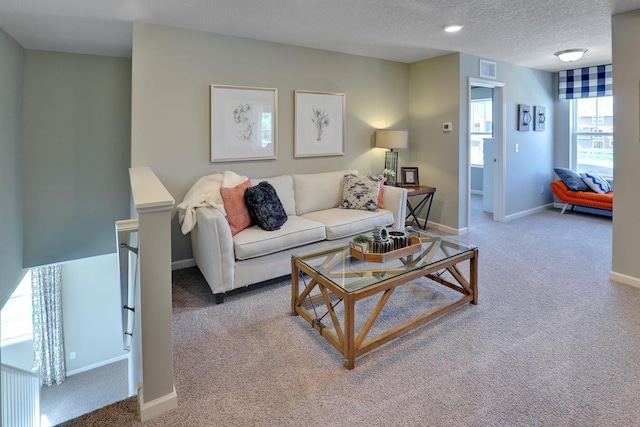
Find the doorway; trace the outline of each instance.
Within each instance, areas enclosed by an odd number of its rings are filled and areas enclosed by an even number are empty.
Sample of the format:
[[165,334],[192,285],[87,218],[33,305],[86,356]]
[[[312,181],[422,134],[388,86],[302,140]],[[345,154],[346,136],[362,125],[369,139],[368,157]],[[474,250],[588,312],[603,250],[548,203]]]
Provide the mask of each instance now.
[[474,78],[469,78],[468,105],[469,128],[468,135],[468,161],[467,208],[466,217],[468,231],[472,226],[472,208],[480,203],[478,199],[481,194],[481,209],[491,220],[501,222],[505,220],[504,206],[505,140],[506,131],[505,126],[505,83]]

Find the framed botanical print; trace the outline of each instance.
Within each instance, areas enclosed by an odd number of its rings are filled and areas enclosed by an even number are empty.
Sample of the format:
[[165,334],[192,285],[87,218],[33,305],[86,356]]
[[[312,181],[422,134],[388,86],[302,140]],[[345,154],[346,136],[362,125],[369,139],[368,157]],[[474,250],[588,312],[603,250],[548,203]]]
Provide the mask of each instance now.
[[218,85],[211,85],[211,123],[210,162],[217,162],[274,159],[277,155],[277,89]]
[[345,125],[346,120],[345,101],[346,95],[342,93],[318,92],[295,90],[294,95],[294,128],[294,157],[332,156],[345,155]]

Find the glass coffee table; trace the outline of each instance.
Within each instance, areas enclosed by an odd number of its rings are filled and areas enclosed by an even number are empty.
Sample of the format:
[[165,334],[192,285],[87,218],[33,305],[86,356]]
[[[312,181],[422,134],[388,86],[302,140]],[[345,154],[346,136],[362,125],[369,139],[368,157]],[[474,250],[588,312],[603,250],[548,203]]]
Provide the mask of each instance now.
[[[345,369],[353,369],[357,358],[406,333],[467,303],[478,304],[477,275],[478,247],[457,242],[451,238],[408,227],[406,231],[412,242],[411,247],[390,252],[381,256],[368,256],[352,249],[348,243],[333,246],[292,256],[292,289],[291,306],[292,316],[300,315],[334,347],[343,355]],[[373,337],[367,338],[380,314],[396,289],[424,276],[429,285],[444,286],[452,290],[457,297],[435,307],[425,304],[427,310]],[[379,298],[366,320],[360,319],[361,328],[356,332],[355,312],[357,303],[365,298]],[[469,261],[468,270],[464,268]]]

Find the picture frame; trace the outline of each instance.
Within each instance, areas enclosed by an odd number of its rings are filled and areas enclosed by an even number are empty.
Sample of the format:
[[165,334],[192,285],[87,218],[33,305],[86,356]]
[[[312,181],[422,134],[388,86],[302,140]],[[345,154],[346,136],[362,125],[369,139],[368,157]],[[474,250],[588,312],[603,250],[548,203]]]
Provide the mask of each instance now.
[[419,176],[417,167],[401,167],[401,172],[402,186],[411,187],[419,187]]
[[210,162],[222,162],[277,159],[277,89],[273,88],[249,87],[212,84],[210,88],[211,115]]
[[524,104],[518,104],[518,122],[517,131],[529,131],[531,126],[532,118],[531,109],[530,105]]
[[324,92],[301,90],[294,90],[294,158],[326,156],[340,156],[345,154],[346,116],[346,95],[342,93]]
[[533,123],[534,131],[544,131],[545,129],[546,115],[546,111],[545,107],[539,106],[534,106],[534,121]]

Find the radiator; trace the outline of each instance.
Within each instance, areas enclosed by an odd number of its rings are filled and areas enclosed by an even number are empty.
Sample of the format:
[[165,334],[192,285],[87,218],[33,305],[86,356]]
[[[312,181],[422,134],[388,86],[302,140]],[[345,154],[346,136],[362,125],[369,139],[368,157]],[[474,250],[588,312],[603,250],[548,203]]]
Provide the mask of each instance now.
[[29,427],[36,426],[40,426],[40,389],[39,378],[37,374],[10,366],[3,364],[1,366],[1,385],[0,392],[1,396],[2,418],[2,426]]

